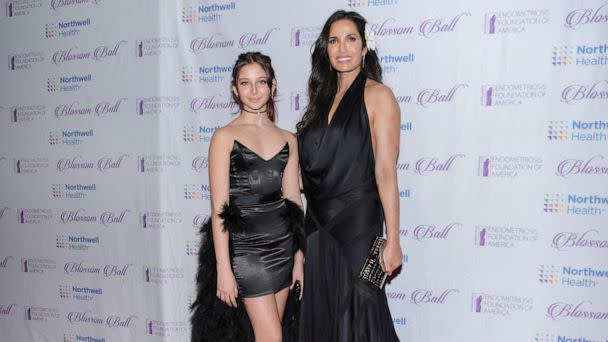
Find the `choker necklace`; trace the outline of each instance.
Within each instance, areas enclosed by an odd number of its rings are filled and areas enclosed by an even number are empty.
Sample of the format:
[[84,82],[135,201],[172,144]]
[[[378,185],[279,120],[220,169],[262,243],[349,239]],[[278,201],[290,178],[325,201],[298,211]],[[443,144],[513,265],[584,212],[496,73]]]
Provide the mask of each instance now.
[[260,114],[267,113],[267,110],[261,111],[252,111],[246,110],[244,107],[242,110],[249,113],[255,114],[259,116]]

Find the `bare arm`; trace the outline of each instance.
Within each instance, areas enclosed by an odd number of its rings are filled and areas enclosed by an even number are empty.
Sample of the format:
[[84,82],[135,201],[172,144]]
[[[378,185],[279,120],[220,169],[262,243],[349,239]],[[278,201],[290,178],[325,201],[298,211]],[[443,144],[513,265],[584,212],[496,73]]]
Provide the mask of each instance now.
[[387,241],[384,260],[386,270],[389,274],[402,264],[402,256],[399,238],[399,203],[396,164],[399,151],[400,127],[400,109],[392,92],[386,86],[378,85],[370,88],[369,107],[372,111],[371,121],[375,160],[375,175],[379,193],[385,217]]
[[229,202],[229,182],[230,152],[233,140],[226,132],[224,128],[216,131],[211,140],[209,151],[209,174],[211,193],[211,203],[212,233],[215,250],[216,260],[216,266],[218,274],[218,291],[217,296],[229,305],[232,304],[236,307],[236,297],[237,293],[236,284],[232,271],[229,250],[229,233],[224,230],[223,220],[219,216],[223,208],[224,204]]
[[[288,137],[287,139],[289,144],[290,152],[290,156],[284,171],[282,187],[284,197],[292,201],[302,208],[300,188],[299,161],[298,155],[297,140],[294,135],[290,133],[286,133]],[[303,290],[303,270],[304,256],[302,251],[298,250],[295,255],[294,266],[292,272],[292,284],[290,288],[293,288],[296,281],[299,281],[301,288],[300,295],[300,299],[302,298]]]
[[288,137],[287,141],[289,142],[290,155],[284,171],[282,186],[284,197],[292,201],[302,207],[302,203],[300,189],[299,160],[298,153],[297,140],[294,135],[290,133],[285,133]]

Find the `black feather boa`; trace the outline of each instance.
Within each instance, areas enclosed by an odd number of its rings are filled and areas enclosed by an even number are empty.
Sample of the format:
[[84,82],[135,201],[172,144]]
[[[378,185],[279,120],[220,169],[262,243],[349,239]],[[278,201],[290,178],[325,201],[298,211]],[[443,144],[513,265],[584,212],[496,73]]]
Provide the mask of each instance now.
[[[190,308],[192,312],[191,321],[192,327],[191,342],[254,342],[254,336],[252,327],[241,299],[237,299],[238,305],[236,309],[228,306],[216,296],[217,276],[215,252],[212,234],[211,220],[209,218],[200,229],[201,241],[198,257],[198,267],[196,279],[197,287],[197,296]],[[297,342],[299,314],[299,303],[297,299],[299,295],[296,291],[290,291],[283,321],[283,341]],[[292,201],[285,199],[287,209],[285,217],[294,231],[294,240],[298,249],[305,251],[305,239],[303,225],[304,216],[300,207]],[[246,223],[242,216],[239,207],[225,203],[219,216],[224,220],[224,230],[235,232],[246,230]]]

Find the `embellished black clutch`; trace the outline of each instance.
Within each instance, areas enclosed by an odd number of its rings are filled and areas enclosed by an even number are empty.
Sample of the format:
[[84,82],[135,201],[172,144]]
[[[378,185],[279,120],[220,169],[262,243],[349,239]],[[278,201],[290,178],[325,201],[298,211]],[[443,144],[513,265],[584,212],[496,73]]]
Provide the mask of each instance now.
[[385,283],[388,274],[382,269],[381,262],[382,255],[386,241],[382,236],[378,236],[374,241],[367,257],[359,274],[359,278],[365,282],[379,289],[382,289]]

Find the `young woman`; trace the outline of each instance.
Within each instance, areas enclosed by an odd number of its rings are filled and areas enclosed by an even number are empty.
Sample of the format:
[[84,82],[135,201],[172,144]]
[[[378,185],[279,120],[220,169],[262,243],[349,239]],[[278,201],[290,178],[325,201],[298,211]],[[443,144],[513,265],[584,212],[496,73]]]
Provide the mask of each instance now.
[[[247,326],[250,321],[256,341],[282,341],[282,321],[290,288],[303,281],[303,260],[302,245],[297,241],[303,241],[301,201],[299,185],[297,143],[294,135],[277,127],[274,122],[275,116],[274,96],[276,92],[276,81],[270,58],[258,52],[250,52],[239,55],[232,73],[232,88],[233,98],[240,108],[240,116],[213,134],[209,152],[209,173],[211,192],[212,220],[201,229],[203,241],[199,255],[198,294],[194,307],[192,341],[248,341]],[[243,315],[242,306],[247,314]]]
[[385,221],[387,239],[382,261],[384,270],[390,275],[402,264],[402,253],[399,240],[399,203],[396,170],[400,133],[400,111],[395,98],[390,89],[381,84],[381,70],[377,55],[371,42],[365,39],[366,20],[356,12],[336,11],[326,22],[314,46],[312,57],[312,69],[308,84],[309,105],[297,127],[302,180],[307,202],[305,225],[307,240],[305,271],[305,282],[300,324],[299,342],[377,342],[398,341],[384,292],[363,282],[358,275],[376,237],[383,235],[383,225]]

